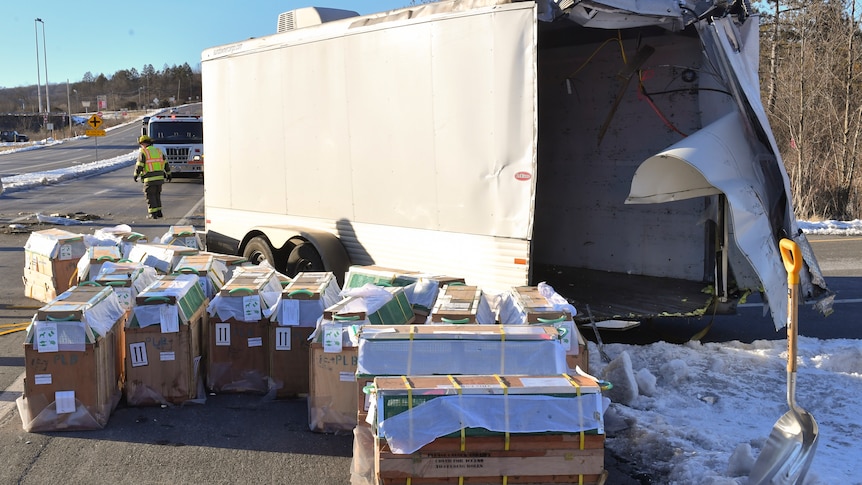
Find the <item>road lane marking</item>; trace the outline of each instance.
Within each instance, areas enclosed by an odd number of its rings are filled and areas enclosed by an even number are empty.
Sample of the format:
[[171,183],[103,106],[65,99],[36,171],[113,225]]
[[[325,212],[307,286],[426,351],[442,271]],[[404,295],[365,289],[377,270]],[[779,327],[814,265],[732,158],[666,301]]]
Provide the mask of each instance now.
[[17,405],[16,401],[23,393],[24,388],[23,383],[25,376],[25,372],[22,372],[14,382],[6,389],[0,393],[0,422],[6,421],[9,414],[17,410]]

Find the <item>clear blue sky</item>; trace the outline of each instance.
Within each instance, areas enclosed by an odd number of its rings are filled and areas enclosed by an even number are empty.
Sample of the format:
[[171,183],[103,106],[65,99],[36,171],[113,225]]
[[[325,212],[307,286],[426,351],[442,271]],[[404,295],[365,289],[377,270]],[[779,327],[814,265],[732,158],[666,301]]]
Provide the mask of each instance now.
[[[0,17],[0,50],[3,54],[0,64],[0,87],[35,86],[37,81],[36,41],[38,37],[39,77],[45,82],[45,47],[47,47],[47,75],[51,85],[80,81],[88,70],[96,77],[101,73],[109,77],[119,70],[135,68],[140,72],[145,64],[152,64],[155,69],[187,63],[195,70],[199,70],[201,52],[206,48],[275,33],[278,14],[306,6],[314,6],[346,9],[365,14],[409,6],[411,0],[245,0],[241,1],[185,0],[150,0],[139,2],[122,1],[118,2],[53,0],[3,2]],[[43,19],[45,46],[43,46],[43,24],[35,22],[36,17]]]

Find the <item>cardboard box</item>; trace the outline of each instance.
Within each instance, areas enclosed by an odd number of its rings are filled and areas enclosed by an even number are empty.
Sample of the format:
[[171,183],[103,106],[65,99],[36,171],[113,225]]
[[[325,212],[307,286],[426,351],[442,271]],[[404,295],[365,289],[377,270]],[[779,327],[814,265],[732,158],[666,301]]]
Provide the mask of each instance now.
[[177,332],[163,333],[160,325],[152,325],[141,328],[124,328],[126,352],[125,357],[125,393],[127,403],[132,406],[139,406],[169,404],[178,404],[195,399],[205,399],[205,395],[199,395],[203,390],[201,354],[201,330],[208,320],[205,306],[201,305],[186,324],[179,325]]
[[279,325],[272,321],[269,325],[269,364],[268,373],[277,398],[293,397],[308,394],[310,374],[309,370],[310,354],[310,345],[309,338],[314,329],[313,327],[284,326]]
[[104,287],[74,287],[61,294],[58,298],[39,309],[25,339],[25,375],[23,396],[17,401],[25,431],[47,431],[103,428],[120,399],[123,382],[120,332],[128,316],[112,290]]
[[31,233],[25,245],[24,283],[26,296],[44,302],[49,302],[76,284],[77,280],[77,264],[86,251],[83,235],[73,233],[60,229],[48,229]]
[[478,323],[477,316],[482,295],[482,290],[475,286],[459,285],[448,284],[443,286],[430,315],[432,322],[456,324],[474,324]]
[[328,433],[337,433],[350,432],[356,426],[357,414],[356,370],[357,366],[357,347],[345,347],[336,353],[325,352],[322,343],[312,343],[309,366],[310,386],[308,400],[308,409],[309,427],[312,431]]

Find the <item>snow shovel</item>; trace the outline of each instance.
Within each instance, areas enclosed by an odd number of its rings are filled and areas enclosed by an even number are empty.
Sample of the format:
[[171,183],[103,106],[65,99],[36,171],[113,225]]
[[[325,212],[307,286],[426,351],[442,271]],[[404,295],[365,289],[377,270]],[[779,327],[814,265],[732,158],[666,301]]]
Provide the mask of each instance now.
[[755,462],[749,477],[749,484],[801,484],[808,470],[814,456],[818,437],[818,425],[811,414],[796,405],[795,396],[797,361],[798,314],[799,276],[802,265],[800,250],[797,244],[789,239],[782,239],[779,244],[782,259],[788,274],[788,312],[787,329],[788,335],[787,400],[790,410],[777,421],[763,449]]

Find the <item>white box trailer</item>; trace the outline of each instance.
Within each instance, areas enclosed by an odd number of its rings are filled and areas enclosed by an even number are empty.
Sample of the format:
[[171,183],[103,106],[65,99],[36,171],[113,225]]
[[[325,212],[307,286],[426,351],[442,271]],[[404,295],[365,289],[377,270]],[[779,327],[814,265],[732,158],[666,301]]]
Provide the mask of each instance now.
[[[208,172],[205,184],[206,245],[209,250],[271,260],[283,272],[332,271],[341,278],[350,264],[369,264],[462,276],[470,283],[491,290],[547,282],[577,305],[588,303],[598,319],[701,314],[715,309],[732,311],[734,298],[747,289],[764,290],[778,329],[786,323],[786,275],[778,249],[778,239],[789,236],[804,248],[803,288],[808,298],[828,293],[810,248],[793,215],[786,174],[760,99],[758,80],[758,17],[747,15],[746,3],[631,0],[566,2],[491,0],[460,0],[428,4],[363,16],[336,15],[333,21],[310,26],[290,21],[291,30],[205,50],[202,55],[203,104]],[[290,19],[326,18],[304,10]]]

